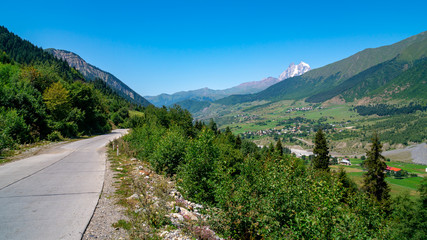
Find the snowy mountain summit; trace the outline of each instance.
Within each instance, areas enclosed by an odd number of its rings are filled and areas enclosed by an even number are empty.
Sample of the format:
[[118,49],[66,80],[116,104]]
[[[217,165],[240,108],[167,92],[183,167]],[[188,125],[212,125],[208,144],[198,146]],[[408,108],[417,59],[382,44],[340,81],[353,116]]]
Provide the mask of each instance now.
[[279,76],[279,80],[282,81],[282,80],[296,76],[302,75],[303,74],[311,69],[309,65],[306,63],[301,61],[298,65],[296,65],[293,63],[291,63],[287,69]]

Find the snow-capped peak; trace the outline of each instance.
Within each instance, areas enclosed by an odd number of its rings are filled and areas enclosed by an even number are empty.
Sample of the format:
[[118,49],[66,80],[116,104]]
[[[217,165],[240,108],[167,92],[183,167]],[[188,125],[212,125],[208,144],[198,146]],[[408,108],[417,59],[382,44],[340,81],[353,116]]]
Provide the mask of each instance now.
[[296,65],[293,63],[291,63],[287,69],[279,76],[279,80],[282,81],[282,80],[296,76],[302,75],[303,74],[311,69],[309,65],[306,63],[301,61],[298,65]]

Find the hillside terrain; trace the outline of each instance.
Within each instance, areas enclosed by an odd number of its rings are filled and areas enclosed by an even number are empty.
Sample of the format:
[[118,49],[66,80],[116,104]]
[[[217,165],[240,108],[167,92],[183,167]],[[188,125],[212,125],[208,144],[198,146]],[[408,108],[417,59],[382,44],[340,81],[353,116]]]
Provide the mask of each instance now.
[[64,50],[60,50],[51,48],[49,48],[44,51],[46,51],[54,56],[59,59],[66,61],[71,67],[76,69],[88,80],[92,81],[96,79],[100,79],[106,83],[110,87],[117,92],[117,94],[134,103],[146,106],[150,104],[147,100],[137,93],[116,77],[110,73],[102,70],[88,63],[78,55],[72,52]]

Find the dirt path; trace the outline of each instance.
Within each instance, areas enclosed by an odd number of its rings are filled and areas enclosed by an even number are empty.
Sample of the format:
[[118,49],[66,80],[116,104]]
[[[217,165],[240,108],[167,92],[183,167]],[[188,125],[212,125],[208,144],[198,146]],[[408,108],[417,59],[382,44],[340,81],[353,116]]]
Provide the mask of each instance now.
[[427,143],[422,143],[417,145],[411,146],[409,146],[403,149],[399,149],[383,152],[384,156],[392,159],[393,160],[404,161],[427,165]]

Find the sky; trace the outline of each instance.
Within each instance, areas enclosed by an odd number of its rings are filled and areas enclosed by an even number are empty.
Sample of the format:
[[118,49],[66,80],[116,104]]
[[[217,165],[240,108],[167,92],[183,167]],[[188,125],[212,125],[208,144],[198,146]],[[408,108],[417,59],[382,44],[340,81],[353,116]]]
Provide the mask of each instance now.
[[150,1],[82,1],[78,0],[70,1],[36,1],[8,1],[1,4],[0,24],[6,27],[12,32],[42,48],[54,48],[68,50],[76,53],[89,63],[116,76],[137,92],[143,96],[197,89],[207,87],[214,89],[223,89],[235,86],[244,82],[257,81],[270,76],[277,77],[292,63],[306,62],[314,69],[345,58],[363,49],[392,44],[411,36],[427,30],[427,1],[393,1],[363,1],[268,1],[198,0],[164,1],[160,0]]

